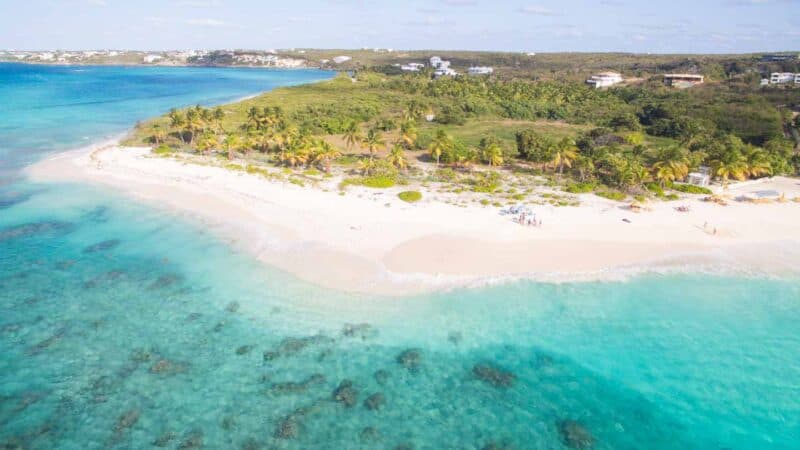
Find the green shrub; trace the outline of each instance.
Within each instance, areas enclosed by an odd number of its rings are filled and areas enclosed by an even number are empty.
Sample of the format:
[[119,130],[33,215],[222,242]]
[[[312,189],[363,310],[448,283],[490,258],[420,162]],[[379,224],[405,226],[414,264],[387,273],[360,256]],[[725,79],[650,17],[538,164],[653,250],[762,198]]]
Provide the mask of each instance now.
[[374,188],[388,188],[393,186],[397,183],[395,179],[387,176],[381,175],[376,175],[363,178],[361,184],[367,187]]
[[340,190],[350,185],[358,185],[373,188],[386,188],[393,187],[396,183],[395,178],[383,175],[374,175],[370,176],[344,179],[340,184]]
[[409,203],[413,203],[422,200],[422,194],[417,191],[403,191],[398,194],[398,197],[402,200]]
[[452,182],[458,180],[458,175],[453,169],[449,168],[443,168],[441,169],[437,169],[434,174],[432,178],[436,181],[441,182]]
[[153,149],[152,152],[153,154],[162,155],[173,153],[175,150],[165,144],[161,144],[161,145]]
[[580,183],[572,183],[568,184],[564,190],[567,192],[576,194],[579,193],[587,193],[591,192],[596,188],[596,184],[591,182],[584,182]]
[[713,193],[710,189],[700,186],[693,185],[687,184],[673,184],[671,187],[673,190],[685,193],[694,194],[701,194],[710,195]]
[[625,193],[617,191],[599,191],[594,193],[595,195],[612,200],[617,201],[623,201],[628,197]]
[[661,186],[656,183],[648,183],[646,186],[647,190],[655,194],[655,195],[659,197],[663,197],[665,194]]
[[472,185],[474,192],[491,193],[495,191],[499,187],[501,179],[500,175],[496,172],[481,172],[476,174],[474,178],[471,179],[467,182]]

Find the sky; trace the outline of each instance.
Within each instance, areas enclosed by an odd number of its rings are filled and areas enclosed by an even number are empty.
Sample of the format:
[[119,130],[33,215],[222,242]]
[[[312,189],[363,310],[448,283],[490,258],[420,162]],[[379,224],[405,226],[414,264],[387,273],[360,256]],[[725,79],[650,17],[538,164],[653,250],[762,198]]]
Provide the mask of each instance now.
[[126,49],[149,50],[194,49],[366,48],[557,52],[566,51],[597,52],[618,51],[644,53],[728,53],[800,50],[800,0],[457,0],[177,0],[0,0],[0,49],[34,50],[57,49]]

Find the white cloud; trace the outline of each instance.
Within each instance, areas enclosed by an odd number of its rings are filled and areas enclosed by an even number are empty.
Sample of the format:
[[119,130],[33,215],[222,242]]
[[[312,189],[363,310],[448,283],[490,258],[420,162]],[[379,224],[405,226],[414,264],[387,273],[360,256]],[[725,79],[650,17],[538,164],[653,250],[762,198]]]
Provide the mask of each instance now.
[[207,18],[205,19],[189,19],[185,21],[185,23],[192,26],[213,27],[224,27],[235,26],[227,22],[222,21],[214,19]]
[[182,7],[198,8],[202,8],[215,7],[222,6],[222,0],[182,0],[177,2],[177,6]]
[[527,5],[529,6],[524,6],[519,9],[519,11],[525,14],[532,15],[549,16],[556,15],[553,11],[547,8],[541,6],[535,5]]
[[443,3],[450,6],[472,6],[476,5],[477,2],[474,0],[442,0],[442,4]]
[[178,24],[200,27],[220,28],[221,27],[242,28],[242,26],[228,22],[215,19],[207,18],[185,19],[186,20],[176,19],[172,19],[156,16],[149,17],[146,17],[144,20],[155,25]]

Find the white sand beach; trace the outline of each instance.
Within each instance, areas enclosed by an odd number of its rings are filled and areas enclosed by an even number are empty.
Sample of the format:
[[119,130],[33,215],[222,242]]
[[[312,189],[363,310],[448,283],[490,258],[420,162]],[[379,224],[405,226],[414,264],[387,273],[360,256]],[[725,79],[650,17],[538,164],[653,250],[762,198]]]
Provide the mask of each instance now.
[[[337,190],[303,187],[254,175],[150,155],[148,148],[124,148],[112,145],[98,149],[87,149],[64,153],[30,166],[26,172],[33,180],[48,182],[85,182],[111,187],[151,204],[190,214],[199,218],[242,249],[253,253],[262,261],[319,285],[342,290],[385,295],[401,295],[517,277],[551,280],[597,279],[631,271],[695,267],[720,268],[767,273],[800,273],[800,202],[790,201],[759,204],[730,200],[727,207],[700,201],[701,196],[690,196],[674,202],[649,202],[647,211],[633,213],[626,205],[589,194],[580,195],[579,207],[532,206],[542,227],[520,226],[511,215],[500,215],[500,208],[475,204],[465,207],[441,203],[423,191],[423,201],[410,205],[395,195],[403,188],[380,190],[352,187],[342,196]],[[778,177],[730,186],[723,194],[731,198],[755,191],[776,190],[790,199],[800,196],[800,180]],[[689,206],[690,212],[675,211],[679,205]]]

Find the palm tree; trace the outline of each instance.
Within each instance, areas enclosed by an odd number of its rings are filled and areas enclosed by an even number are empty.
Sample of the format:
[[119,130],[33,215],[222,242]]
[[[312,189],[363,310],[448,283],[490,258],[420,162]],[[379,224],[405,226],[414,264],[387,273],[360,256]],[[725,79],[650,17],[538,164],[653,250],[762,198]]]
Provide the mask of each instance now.
[[364,145],[369,150],[370,154],[370,158],[373,158],[375,152],[377,152],[381,147],[385,146],[385,142],[379,132],[374,129],[370,129],[367,134],[363,141]]
[[448,152],[453,146],[453,142],[451,138],[447,134],[443,129],[439,129],[435,137],[428,147],[428,150],[432,158],[435,158],[437,166],[440,164],[440,159],[443,153]]
[[415,123],[409,120],[407,120],[401,123],[400,132],[400,140],[405,148],[409,149],[413,148],[417,138],[417,129]]
[[235,151],[240,149],[242,144],[241,140],[238,135],[234,134],[227,134],[222,144],[227,154],[227,158],[232,161]]
[[352,120],[347,124],[344,130],[343,138],[345,142],[348,149],[349,150],[356,145],[360,143],[363,139],[360,129],[356,121]]
[[157,146],[161,144],[166,138],[166,134],[160,125],[153,125],[153,132],[151,136],[151,141]]
[[331,173],[331,162],[332,160],[341,156],[340,152],[325,140],[320,139],[314,144],[316,145],[314,159],[316,161],[322,162],[325,168],[326,173]]
[[573,163],[574,170],[578,173],[579,179],[581,182],[585,182],[588,177],[595,172],[596,168],[593,160],[589,157],[579,155]]
[[365,176],[370,174],[376,167],[376,162],[372,158],[368,159],[361,159],[358,164],[358,170]]
[[286,150],[298,145],[301,139],[300,130],[293,126],[290,126],[278,133],[273,136],[273,140],[277,146],[281,150]]
[[638,160],[632,160],[628,165],[629,167],[631,183],[636,186],[642,188],[650,179],[650,174],[646,167],[644,167]]
[[213,114],[213,120],[214,124],[218,130],[221,126],[221,123],[225,116],[225,113],[223,109],[219,107],[218,107],[214,109]]
[[772,167],[765,151],[759,147],[748,146],[745,155],[747,169],[747,173],[749,176],[754,178],[772,174]]
[[402,116],[404,121],[414,121],[418,120],[423,114],[424,110],[424,106],[416,101],[417,100],[412,100],[403,111]]
[[727,187],[729,179],[733,178],[741,181],[746,179],[748,172],[747,161],[743,155],[737,150],[731,150],[723,153],[716,159],[711,162],[714,175],[722,179],[724,187]]
[[184,123],[184,127],[185,131],[189,134],[190,138],[188,145],[193,145],[195,137],[198,132],[203,130],[205,126],[200,110],[196,108],[192,108],[187,110],[185,119]]
[[403,148],[399,145],[395,145],[387,156],[387,161],[393,166],[397,168],[402,170],[407,169],[408,165],[408,161]]
[[564,138],[556,144],[551,162],[552,165],[559,168],[559,176],[563,175],[563,168],[565,167],[572,168],[572,163],[577,157],[578,153],[578,149],[574,141],[569,138]]
[[256,129],[260,129],[261,119],[261,111],[257,107],[253,106],[248,110],[247,117],[247,122],[249,127]]
[[503,150],[497,142],[490,142],[483,150],[483,160],[491,166],[501,166],[504,162],[503,154]]
[[206,132],[201,137],[198,141],[197,146],[198,150],[202,152],[206,153],[212,150],[218,146],[219,142],[216,133]]
[[176,130],[181,140],[185,142],[182,129],[185,123],[185,116],[179,111],[175,109],[171,109],[168,115],[170,122],[170,127]]
[[654,178],[660,182],[662,189],[668,183],[683,179],[688,176],[689,170],[689,159],[684,149],[678,146],[661,147],[655,156],[655,161],[653,165]]

